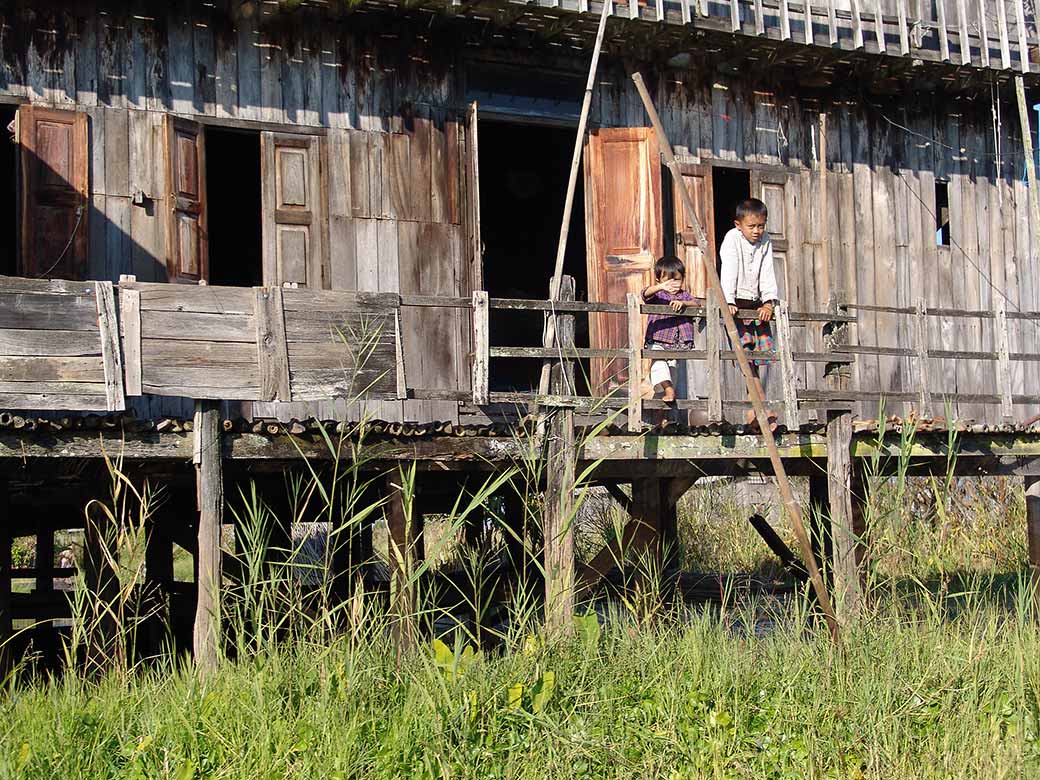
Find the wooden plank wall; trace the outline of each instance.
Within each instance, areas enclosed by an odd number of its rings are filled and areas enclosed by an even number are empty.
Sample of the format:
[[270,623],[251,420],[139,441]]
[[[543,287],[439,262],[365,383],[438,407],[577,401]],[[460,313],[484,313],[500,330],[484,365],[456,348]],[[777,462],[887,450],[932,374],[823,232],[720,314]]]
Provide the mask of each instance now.
[[[1004,88],[998,151],[990,102],[918,101],[919,110],[883,99],[822,102],[718,77],[706,82],[699,74],[672,73],[658,81],[657,100],[663,122],[677,153],[703,162],[770,170],[779,165],[794,172],[787,189],[786,213],[800,217],[786,227],[791,241],[785,267],[776,270],[792,309],[824,311],[831,292],[844,278],[845,300],[874,305],[910,308],[919,297],[930,307],[993,311],[1003,297],[1009,312],[1040,310],[1036,229],[1030,227],[1021,140],[1010,93]],[[644,125],[643,108],[626,74],[607,65],[600,79],[596,121],[608,126]],[[996,371],[976,362],[932,359],[929,368],[936,395],[934,412],[943,413],[941,392],[994,393]],[[918,369],[912,357],[857,356],[854,387],[914,393]],[[929,317],[931,349],[995,350],[993,319],[958,320]],[[912,317],[864,310],[852,335],[853,343],[914,349]],[[827,112],[828,223],[819,221],[818,123],[821,110]],[[946,181],[950,199],[951,247],[936,246],[936,181]],[[1011,319],[1011,352],[1040,352],[1040,331],[1036,323]],[[1026,393],[1040,381],[1040,364],[1012,361],[1014,393]],[[999,423],[999,406],[963,405],[952,410],[959,417]],[[743,399],[743,383],[734,365],[728,365],[722,382],[727,399]],[[800,388],[825,389],[821,365],[809,364],[797,378]],[[795,350],[819,348],[818,329],[794,333]],[[912,404],[886,403],[884,414],[908,414]],[[872,419],[882,411],[874,404],[861,404],[860,415]],[[1015,416],[1021,420],[1038,410],[1016,405]],[[828,268],[819,244],[828,240]],[[779,397],[779,382],[771,382],[770,396]],[[703,364],[690,362],[689,372],[702,370]]]
[[[28,52],[2,52],[0,93],[89,113],[91,122],[90,277],[114,280],[131,273],[141,282],[165,280],[165,233],[166,191],[163,155],[163,113],[170,111],[208,121],[258,120],[325,136],[330,276],[325,285],[334,289],[469,296],[470,280],[461,259],[459,162],[464,135],[451,108],[456,103],[454,71],[416,40],[353,32],[347,27],[301,20],[302,33],[270,20],[271,4],[259,4],[263,12],[245,21],[231,18],[238,2],[147,4],[84,1],[71,14],[22,8],[2,12],[3,46],[24,41]],[[468,386],[468,357],[463,350],[470,323],[464,312],[414,311],[403,322],[412,386],[451,389]],[[245,404],[228,411],[247,415],[345,417],[366,412],[385,419],[458,419],[456,402],[374,402],[363,410],[340,401],[326,404]],[[192,406],[170,398],[136,399],[135,408],[143,415],[190,415]],[[135,192],[146,196],[140,204],[133,203]]]
[[[230,2],[137,4],[85,0],[71,14],[21,8],[3,13],[1,46],[26,46],[0,56],[0,94],[89,112],[91,119],[91,270],[96,277],[113,280],[128,272],[144,282],[163,278],[165,194],[161,127],[166,110],[211,121],[251,120],[325,135],[330,288],[469,296],[473,285],[463,249],[460,162],[466,139],[457,114],[465,103],[463,55],[411,33],[383,37],[356,24],[268,23],[272,4],[260,3],[261,15],[234,21]],[[843,276],[848,297],[866,304],[909,305],[922,296],[930,307],[993,308],[997,295],[1007,296],[1009,312],[1038,308],[1035,237],[1030,227],[1014,113],[1005,106],[997,151],[987,103],[963,110],[955,103],[881,109],[855,99],[825,102],[732,78],[671,70],[656,79],[657,104],[676,151],[707,162],[789,169],[786,212],[803,218],[787,226],[792,244],[779,275],[793,309],[823,309],[835,280]],[[412,310],[402,322],[409,387],[469,388],[468,315],[457,311]],[[602,126],[642,126],[647,120],[625,69],[607,59],[601,66],[591,120]],[[857,385],[912,392],[916,368],[910,358],[862,357],[855,366]],[[889,314],[863,314],[853,336],[861,343],[912,347],[912,327]],[[457,419],[455,402],[377,401],[366,409],[384,419]],[[992,344],[989,322],[965,325],[935,320],[930,335],[933,348]],[[820,110],[828,112],[829,222],[821,226],[815,128]],[[935,179],[948,179],[955,246],[935,246]],[[301,407],[246,407],[246,413],[343,417],[362,412],[339,402]],[[978,376],[935,359],[931,373],[959,392],[980,391]],[[1011,320],[1011,351],[1037,351],[1040,341],[1035,324]],[[1017,391],[1037,383],[1040,368],[1013,362]],[[186,413],[174,399],[155,400],[143,413]],[[822,387],[819,366],[808,366],[798,380],[808,387]],[[795,333],[796,349],[819,344],[817,332]],[[731,367],[725,383],[731,397],[740,397],[740,383]],[[829,268],[822,269],[821,241],[829,240]]]

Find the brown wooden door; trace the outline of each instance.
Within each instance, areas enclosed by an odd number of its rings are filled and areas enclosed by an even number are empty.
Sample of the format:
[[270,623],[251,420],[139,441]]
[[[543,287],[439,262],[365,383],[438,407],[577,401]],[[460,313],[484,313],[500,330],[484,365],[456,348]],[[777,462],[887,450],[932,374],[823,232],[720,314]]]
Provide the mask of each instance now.
[[82,279],[86,276],[89,250],[88,231],[88,178],[89,150],[87,114],[24,105],[18,112],[18,139],[21,151],[22,193],[21,206],[21,252],[20,273],[32,277]]
[[165,159],[168,191],[167,216],[167,271],[169,281],[191,283],[208,279],[208,241],[205,184],[205,146],[203,129],[198,123],[168,115],[165,118]]
[[768,209],[767,232],[772,242],[774,258],[774,268],[781,298],[788,299],[794,292],[787,289],[789,273],[788,264],[791,245],[789,234],[793,216],[788,213],[790,199],[789,186],[792,176],[780,171],[775,172],[751,171],[751,194],[765,203]]
[[695,297],[705,299],[707,288],[707,274],[701,255],[702,250],[713,264],[716,259],[716,241],[714,223],[712,170],[709,165],[680,163],[679,167],[683,181],[692,198],[697,217],[706,235],[708,246],[702,249],[697,246],[696,234],[686,212],[677,184],[673,182],[674,223],[676,227],[676,252],[686,265],[687,290]]
[[324,273],[324,241],[321,175],[321,138],[314,136],[263,132],[261,136],[262,155],[262,202],[264,283],[271,286],[292,283],[317,289],[323,288],[328,275]]
[[[652,128],[603,128],[591,132],[585,149],[584,164],[586,181],[587,265],[590,301],[624,303],[628,292],[638,292],[651,281],[654,260],[662,254],[661,168],[658,148]],[[624,316],[615,314],[590,315],[590,343],[593,348],[627,348],[627,324]],[[627,363],[624,359],[592,360],[592,387],[604,393],[627,383]]]

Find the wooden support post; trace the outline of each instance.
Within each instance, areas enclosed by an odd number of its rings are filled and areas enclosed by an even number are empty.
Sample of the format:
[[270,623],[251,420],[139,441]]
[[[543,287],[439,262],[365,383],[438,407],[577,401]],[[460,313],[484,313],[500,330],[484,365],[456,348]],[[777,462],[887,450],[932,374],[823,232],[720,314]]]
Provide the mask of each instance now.
[[623,556],[627,553],[640,554],[644,546],[648,547],[658,566],[663,562],[664,534],[664,523],[662,499],[662,480],[658,478],[642,478],[633,480],[630,524],[641,528],[642,533],[633,534],[633,543],[638,538],[641,544],[632,544],[633,549],[621,551]]
[[[555,409],[547,431],[548,440],[544,526],[545,622],[547,633],[558,636],[569,631],[574,613],[575,586],[574,531],[574,491],[576,462],[573,409],[568,408]],[[573,361],[565,360],[563,366],[553,366],[552,391],[558,395],[568,393],[567,387],[573,387]],[[558,318],[560,345],[566,354],[574,345],[574,321],[572,316]],[[573,301],[574,295],[574,281],[572,277],[565,277],[566,284],[561,287],[561,294]]]
[[1026,476],[1025,482],[1027,541],[1029,560],[1031,598],[1034,609],[1040,611],[1040,476]]
[[[718,302],[729,338],[735,353],[769,457],[781,499],[802,552],[821,610],[825,616],[832,640],[837,643],[840,639],[840,627],[834,614],[826,587],[812,557],[810,541],[801,518],[801,509],[796,501],[767,418],[764,399],[745,350],[741,349],[736,323],[728,307],[714,262],[706,253],[700,253],[712,291]],[[635,72],[632,77],[656,133],[659,148],[675,182],[681,185],[683,181],[682,174],[656,110],[641,75]],[[694,206],[691,194],[686,186],[677,186],[688,222],[694,229],[699,246],[708,246],[707,240]]]
[[960,59],[962,65],[971,65],[971,47],[968,26],[968,18],[966,4],[966,0],[956,0],[956,6],[958,21],[958,37],[960,45]]
[[831,46],[837,45],[839,41],[835,4],[835,0],[827,0],[828,34],[828,41]]
[[156,655],[162,652],[163,645],[169,635],[170,623],[169,611],[167,607],[174,579],[174,564],[173,541],[169,533],[169,525],[177,520],[174,513],[167,504],[151,514],[146,521],[145,558],[145,578],[147,585],[147,594],[154,611],[149,617],[144,632],[144,639],[147,644],[146,653]]
[[937,23],[939,35],[940,50],[940,54],[942,61],[949,62],[951,58],[949,45],[947,23],[946,9],[945,4],[946,0],[935,0],[937,13]]
[[1000,395],[1000,401],[1001,415],[1005,422],[1012,422],[1014,415],[1013,411],[1012,382],[1010,360],[1010,343],[1006,309],[1006,300],[1002,295],[998,295],[994,321],[996,342],[998,358],[997,367],[997,382]]
[[629,363],[628,370],[628,430],[632,432],[640,432],[642,428],[642,351],[644,336],[643,320],[640,310],[642,301],[640,295],[635,293],[627,293],[627,323]]
[[899,29],[900,50],[901,56],[906,56],[910,54],[910,44],[908,18],[906,0],[897,0],[897,10]]
[[709,423],[721,422],[723,418],[722,401],[721,330],[720,314],[718,303],[712,295],[705,298],[707,356],[706,363],[708,401],[707,412],[707,418]]
[[0,480],[0,682],[5,679],[13,664],[13,649],[10,644],[13,635],[12,604],[12,549],[11,518],[9,502],[9,493],[6,480]]
[[863,563],[864,556],[863,539],[865,531],[865,497],[866,484],[861,467],[854,467],[851,454],[852,424],[851,413],[835,413],[828,414],[827,443],[828,495],[832,557],[831,577],[836,609],[842,620],[846,621],[856,616],[862,607],[865,589]]
[[489,301],[488,292],[481,290],[476,290],[472,294],[473,348],[472,373],[472,388],[474,405],[481,406],[489,404]]
[[423,536],[422,517],[416,511],[411,496],[406,496],[403,471],[386,476],[384,492],[391,572],[390,611],[393,620],[391,631],[400,653],[406,651],[414,646],[418,639],[418,618],[420,593],[417,570],[423,556]]
[[864,48],[864,35],[863,35],[860,0],[851,0],[850,11],[852,17],[853,37],[853,45],[856,50]]
[[918,298],[915,303],[915,317],[913,325],[913,330],[918,400],[918,415],[922,418],[930,418],[932,414],[930,390],[929,362],[928,351],[928,338],[927,307],[923,298]]
[[1026,26],[1025,12],[1023,0],[1016,0],[1015,5],[1016,17],[1019,39],[1020,63],[1020,68],[1023,73],[1029,73],[1031,69],[1030,62],[1029,44]]
[[1009,31],[1007,21],[1006,5],[1002,2],[996,3],[997,11],[999,41],[1001,56],[1001,68],[1004,70],[1010,70],[1012,66]]
[[875,33],[879,51],[883,54],[887,52],[887,47],[884,30],[883,11],[882,0],[875,0]]
[[219,401],[196,401],[194,428],[197,454],[196,471],[198,518],[197,529],[197,601],[193,635],[194,658],[201,677],[205,679],[216,670],[221,640],[221,568],[220,543],[223,515],[223,478],[221,426]]
[[[41,606],[45,604],[49,606],[55,603],[53,572],[55,561],[54,529],[47,527],[39,530],[36,535],[36,562],[35,594]],[[57,658],[57,639],[53,622],[49,620],[37,620],[33,632],[37,640],[35,649],[40,655],[46,668],[54,669]]]
[[800,420],[792,348],[792,337],[788,305],[786,301],[781,301],[775,311],[777,330],[777,346],[779,354],[779,370],[781,382],[783,423],[788,430],[797,430],[800,426]]

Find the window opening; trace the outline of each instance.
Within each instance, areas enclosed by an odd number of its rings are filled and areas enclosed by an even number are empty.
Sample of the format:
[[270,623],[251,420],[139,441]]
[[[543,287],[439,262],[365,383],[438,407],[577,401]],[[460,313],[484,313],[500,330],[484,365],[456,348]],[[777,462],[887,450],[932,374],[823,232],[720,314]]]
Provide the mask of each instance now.
[[935,186],[935,196],[936,242],[937,246],[949,247],[951,243],[950,212],[949,199],[949,182],[936,179]]
[[[485,287],[491,297],[546,299],[554,266],[574,139],[573,129],[481,120],[479,128],[480,211]],[[490,314],[490,345],[495,346],[541,346],[543,319],[541,312],[493,310]],[[562,272],[575,278],[577,300],[588,300],[586,263],[583,177],[579,174]],[[494,358],[490,365],[489,388],[500,391],[537,389],[543,361],[529,358]],[[588,316],[575,314],[575,345],[588,347]],[[575,368],[579,394],[587,391],[588,360],[584,360]]]
[[225,129],[210,126],[205,128],[209,280],[210,285],[261,286],[263,281],[261,208],[260,133]]

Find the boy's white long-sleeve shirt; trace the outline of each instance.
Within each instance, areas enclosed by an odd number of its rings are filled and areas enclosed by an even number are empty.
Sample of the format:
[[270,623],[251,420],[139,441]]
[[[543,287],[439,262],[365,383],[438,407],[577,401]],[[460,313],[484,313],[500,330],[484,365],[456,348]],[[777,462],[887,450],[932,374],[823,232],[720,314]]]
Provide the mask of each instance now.
[[734,304],[737,299],[756,300],[765,302],[779,298],[774,267],[772,245],[767,234],[756,244],[751,244],[736,227],[726,234],[720,249],[721,263],[721,284],[728,304]]

